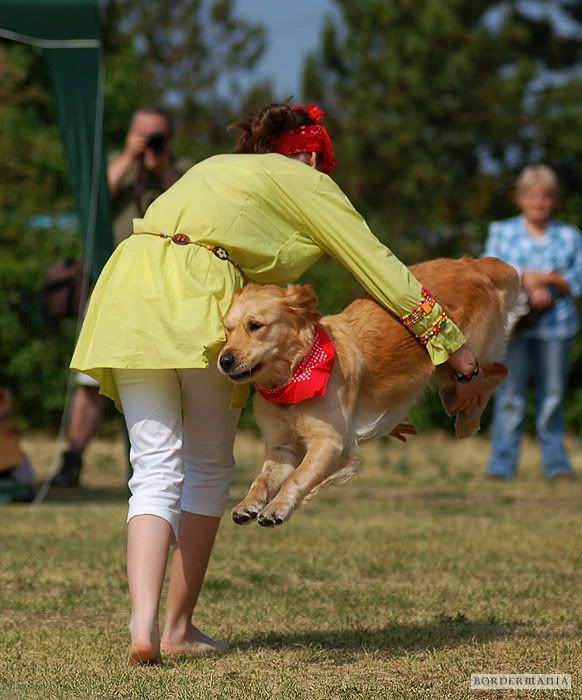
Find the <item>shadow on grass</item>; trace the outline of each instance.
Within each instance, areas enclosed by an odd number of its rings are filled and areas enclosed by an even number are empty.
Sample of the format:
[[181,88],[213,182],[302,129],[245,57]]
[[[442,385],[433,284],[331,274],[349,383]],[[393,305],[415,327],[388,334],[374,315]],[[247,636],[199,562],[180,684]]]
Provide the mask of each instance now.
[[470,622],[464,618],[445,618],[437,616],[434,621],[423,624],[394,624],[374,629],[352,629],[318,630],[294,633],[269,633],[236,643],[236,649],[247,651],[269,648],[276,649],[310,648],[315,650],[333,652],[337,658],[337,652],[351,654],[364,651],[368,652],[375,651],[388,652],[395,655],[404,654],[412,651],[429,650],[459,646],[469,643],[481,644],[514,636],[518,629],[523,627],[522,623],[503,623],[487,621]]
[[123,486],[115,487],[70,487],[68,488],[53,486],[50,490],[45,499],[44,503],[49,504],[61,504],[74,505],[80,503],[113,504],[122,503],[127,501],[129,494],[127,487]]

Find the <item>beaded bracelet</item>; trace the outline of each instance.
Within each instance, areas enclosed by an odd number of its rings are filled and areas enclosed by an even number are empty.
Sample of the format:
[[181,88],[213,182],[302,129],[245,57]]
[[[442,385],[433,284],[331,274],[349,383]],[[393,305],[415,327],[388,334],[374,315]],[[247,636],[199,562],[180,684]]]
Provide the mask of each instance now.
[[430,328],[423,334],[417,337],[421,344],[425,345],[435,336],[439,334],[446,324],[448,320],[447,316],[443,311]]
[[416,307],[410,312],[401,317],[401,321],[407,328],[415,324],[425,316],[430,314],[436,302],[436,301],[431,292],[427,288],[422,287],[421,292],[422,296]]

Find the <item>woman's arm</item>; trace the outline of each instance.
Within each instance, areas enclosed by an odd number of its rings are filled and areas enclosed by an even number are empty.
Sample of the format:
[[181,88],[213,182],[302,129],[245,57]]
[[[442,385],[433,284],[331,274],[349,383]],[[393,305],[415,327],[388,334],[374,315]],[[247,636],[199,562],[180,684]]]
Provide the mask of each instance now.
[[307,196],[299,202],[308,233],[318,246],[340,262],[377,301],[394,313],[425,346],[433,363],[437,365],[447,361],[449,356],[465,344],[465,338],[453,321],[447,318],[439,304],[428,295],[419,282],[399,259],[373,235],[363,218],[353,207],[341,190],[327,177],[321,176],[318,187],[311,197]]
[[485,386],[483,376],[479,373],[477,357],[465,346],[465,339],[461,331],[444,313],[437,300],[432,299],[404,264],[374,236],[361,216],[354,208],[341,190],[329,178],[321,176],[314,198],[307,197],[302,211],[310,235],[320,248],[336,259],[353,274],[360,283],[377,301],[397,315],[404,324],[425,346],[435,366],[447,362],[461,379],[457,386],[456,401],[453,411],[468,410],[483,403]]
[[574,229],[574,250],[568,265],[566,269],[550,272],[527,271],[523,274],[522,281],[523,285],[530,294],[535,288],[552,286],[560,295],[577,297],[582,293],[582,236],[578,230]]
[[565,296],[570,295],[570,284],[564,275],[559,272],[549,272],[549,273],[533,271],[525,271],[522,276],[522,285],[530,295],[535,288],[551,286],[555,288],[561,295]]
[[572,296],[576,297],[582,294],[582,236],[577,229],[573,229],[574,237],[574,249],[568,264],[566,268],[558,271],[546,272],[534,271],[525,271],[522,276],[522,283],[527,292],[530,294],[537,288],[544,287],[553,287],[561,296]]

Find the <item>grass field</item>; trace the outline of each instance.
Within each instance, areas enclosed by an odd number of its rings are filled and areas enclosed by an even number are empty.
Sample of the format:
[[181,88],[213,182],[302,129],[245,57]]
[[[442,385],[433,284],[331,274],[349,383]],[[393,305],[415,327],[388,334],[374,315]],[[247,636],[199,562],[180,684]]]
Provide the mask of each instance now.
[[[202,630],[229,641],[231,652],[209,658],[168,658],[163,668],[128,668],[128,595],[125,577],[125,499],[123,449],[120,439],[99,440],[91,447],[84,489],[50,493],[46,504],[35,510],[25,505],[0,507],[0,700],[175,700],[218,698],[263,700],[381,698],[455,700],[459,698],[582,698],[581,610],[582,481],[549,483],[542,478],[537,448],[527,443],[518,480],[507,484],[482,479],[489,448],[484,438],[455,443],[439,433],[416,437],[410,445],[376,444],[364,450],[362,473],[345,485],[326,489],[283,527],[268,531],[253,525],[241,529],[225,517],[196,618]],[[469,691],[472,672],[535,673],[572,673],[573,691]],[[237,444],[239,465],[232,491],[232,503],[241,498],[260,464],[261,445],[243,434]],[[47,473],[55,447],[43,436],[29,436],[24,443],[40,475]],[[582,474],[582,449],[571,443],[578,474]]]

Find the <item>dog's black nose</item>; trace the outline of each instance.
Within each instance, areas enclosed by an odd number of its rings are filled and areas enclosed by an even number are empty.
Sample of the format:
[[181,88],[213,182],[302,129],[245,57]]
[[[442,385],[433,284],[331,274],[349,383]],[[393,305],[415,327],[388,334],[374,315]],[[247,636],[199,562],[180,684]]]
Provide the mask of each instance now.
[[236,356],[231,352],[229,351],[225,353],[220,357],[219,363],[222,369],[226,372],[232,369],[236,361]]

